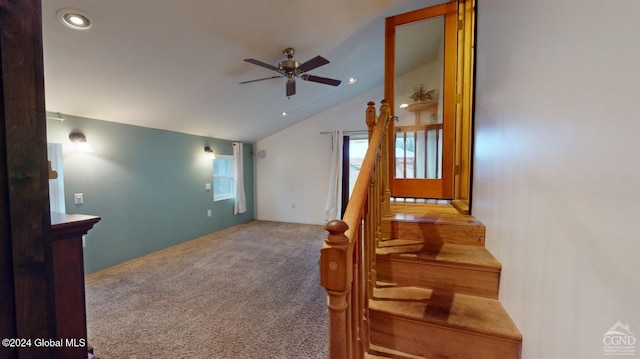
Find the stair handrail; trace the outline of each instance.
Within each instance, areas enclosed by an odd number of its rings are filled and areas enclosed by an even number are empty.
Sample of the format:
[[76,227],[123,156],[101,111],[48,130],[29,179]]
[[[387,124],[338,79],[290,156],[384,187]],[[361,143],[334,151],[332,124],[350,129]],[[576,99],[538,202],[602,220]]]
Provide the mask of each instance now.
[[389,212],[388,159],[388,148],[387,141],[390,112],[387,100],[381,100],[380,115],[376,117],[375,102],[369,102],[366,111],[366,120],[369,131],[369,145],[342,220],[334,220],[327,223],[325,227],[329,233],[321,249],[320,262],[320,280],[328,295],[329,329],[329,359],[340,359],[363,358],[369,347],[368,300],[372,298],[375,281],[375,249],[381,237],[381,224],[383,215]]

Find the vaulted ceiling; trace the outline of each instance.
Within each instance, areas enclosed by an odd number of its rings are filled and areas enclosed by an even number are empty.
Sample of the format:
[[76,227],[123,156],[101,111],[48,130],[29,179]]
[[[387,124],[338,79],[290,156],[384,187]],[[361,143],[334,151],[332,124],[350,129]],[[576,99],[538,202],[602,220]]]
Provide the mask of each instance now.
[[[424,0],[99,0],[42,0],[46,103],[48,111],[109,121],[232,140],[254,142],[381,84],[383,80],[384,50],[384,17],[442,2]],[[320,54],[331,62],[309,72],[314,75],[342,80],[338,88],[298,79],[296,96],[285,97],[285,77],[246,84],[240,82],[277,75],[274,71],[247,63],[242,59],[253,58],[274,65],[285,58],[281,51],[288,47],[296,48],[295,59],[302,63]],[[90,30],[77,31],[64,26],[56,15],[60,9],[78,9],[93,21]],[[351,76],[359,79],[354,85],[346,85]]]

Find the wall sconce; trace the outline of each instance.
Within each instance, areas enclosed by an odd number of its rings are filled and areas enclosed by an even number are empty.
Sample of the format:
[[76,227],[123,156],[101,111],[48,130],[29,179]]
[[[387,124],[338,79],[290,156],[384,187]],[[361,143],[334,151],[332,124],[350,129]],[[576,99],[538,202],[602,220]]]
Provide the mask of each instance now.
[[81,132],[74,131],[69,134],[69,138],[73,144],[74,144],[77,151],[80,152],[93,152],[93,151],[86,139],[86,136]]
[[205,154],[210,158],[213,159],[217,158],[216,157],[214,151],[212,150],[210,146],[205,146],[204,149]]

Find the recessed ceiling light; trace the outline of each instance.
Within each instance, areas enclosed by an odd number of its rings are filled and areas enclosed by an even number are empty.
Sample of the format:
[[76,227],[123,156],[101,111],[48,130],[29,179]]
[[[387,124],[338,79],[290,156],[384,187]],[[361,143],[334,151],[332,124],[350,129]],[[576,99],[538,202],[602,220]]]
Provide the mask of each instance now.
[[399,108],[404,108],[408,107],[408,104],[404,103],[400,105]]
[[353,84],[357,82],[357,78],[353,77],[351,77],[350,79],[349,77],[348,83],[349,85]]
[[288,114],[289,113],[285,111],[284,113],[283,111],[280,115],[283,117],[287,116]]
[[66,26],[72,29],[77,30],[87,30],[92,27],[92,22],[89,16],[85,13],[81,11],[73,9],[62,9],[57,12],[57,16],[58,20]]

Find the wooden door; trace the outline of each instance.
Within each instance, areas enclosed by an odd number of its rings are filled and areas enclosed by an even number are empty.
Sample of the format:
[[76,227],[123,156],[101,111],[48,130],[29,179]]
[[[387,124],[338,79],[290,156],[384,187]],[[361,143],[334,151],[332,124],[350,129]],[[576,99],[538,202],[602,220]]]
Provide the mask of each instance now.
[[388,101],[394,118],[389,130],[390,172],[390,189],[392,197],[436,198],[451,199],[454,194],[454,164],[455,142],[456,88],[458,9],[457,1],[446,3],[386,18],[385,67],[385,97]]

